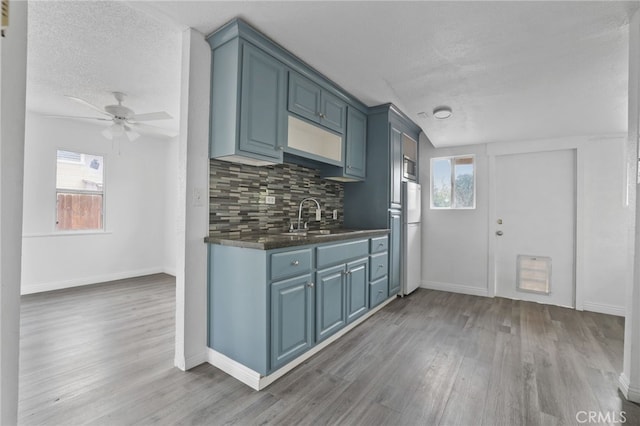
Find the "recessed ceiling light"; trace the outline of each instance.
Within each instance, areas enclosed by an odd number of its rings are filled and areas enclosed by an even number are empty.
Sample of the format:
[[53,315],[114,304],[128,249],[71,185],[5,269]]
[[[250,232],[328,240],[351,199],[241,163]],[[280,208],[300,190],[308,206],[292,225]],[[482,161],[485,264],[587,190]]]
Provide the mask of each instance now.
[[441,106],[436,108],[433,111],[433,116],[438,119],[446,119],[452,116],[452,109],[449,107],[445,106]]

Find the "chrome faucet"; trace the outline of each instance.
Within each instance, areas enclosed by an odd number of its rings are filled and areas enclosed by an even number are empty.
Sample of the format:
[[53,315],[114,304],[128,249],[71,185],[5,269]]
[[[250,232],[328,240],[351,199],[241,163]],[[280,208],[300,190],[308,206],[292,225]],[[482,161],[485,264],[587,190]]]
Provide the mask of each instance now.
[[302,229],[301,228],[301,219],[302,207],[305,201],[312,201],[316,203],[318,209],[321,209],[319,202],[314,198],[310,197],[306,198],[305,198],[300,202],[299,209],[298,219],[297,226],[297,230],[294,230],[294,232],[300,232],[304,230]]

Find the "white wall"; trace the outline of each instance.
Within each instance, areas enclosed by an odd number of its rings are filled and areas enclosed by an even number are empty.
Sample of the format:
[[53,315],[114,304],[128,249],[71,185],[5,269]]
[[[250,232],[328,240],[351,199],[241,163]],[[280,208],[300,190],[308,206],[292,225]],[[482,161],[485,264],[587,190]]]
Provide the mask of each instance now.
[[[208,196],[209,174],[208,142],[209,138],[209,107],[211,60],[211,49],[200,32],[187,28],[183,33],[183,43],[181,101],[181,132],[178,151],[178,208],[177,212],[178,236],[176,279],[176,347],[174,363],[179,368],[187,370],[206,361],[207,334],[207,245],[203,242],[209,231],[209,200]],[[194,195],[200,194],[200,200]]]
[[176,270],[178,230],[177,222],[178,182],[178,154],[179,142],[178,138],[165,141],[167,152],[164,173],[165,171],[164,216],[165,235],[164,250],[164,261],[163,259],[164,272],[176,276]]
[[583,228],[584,241],[583,250],[584,255],[582,296],[584,310],[615,314],[621,316],[625,316],[625,293],[628,268],[627,250],[629,237],[626,217],[628,210],[625,187],[626,181],[625,138],[604,140],[595,140],[586,144],[583,150],[585,168],[583,177],[584,181]]
[[[625,203],[625,136],[608,137],[579,137],[540,141],[529,141],[436,149],[427,142],[421,146],[420,161],[420,178],[423,185],[423,287],[471,294],[493,296],[494,286],[492,279],[492,248],[489,237],[494,231],[491,218],[491,168],[496,155],[572,148],[577,150],[576,287],[576,308],[618,315],[625,315],[625,282],[627,271],[627,223],[628,207]],[[463,211],[431,210],[429,204],[430,158],[464,154],[476,154],[476,209]]]
[[[484,296],[488,295],[487,279],[488,239],[488,163],[485,144],[458,148],[436,149],[427,141],[421,139],[420,152],[420,181],[422,185],[422,220],[423,262],[422,273],[423,287]],[[476,154],[476,210],[430,210],[429,178],[430,174],[430,158],[457,155]]]
[[11,2],[11,21],[6,36],[0,43],[0,425],[12,425],[17,423],[18,394],[20,299],[20,268],[24,148],[27,38],[27,2]]
[[[23,236],[22,289],[23,294],[82,285],[161,272],[173,272],[175,268],[175,256],[173,262],[168,248],[176,245],[175,233],[169,233],[168,221],[175,221],[175,203],[169,204],[175,199],[176,185],[169,182],[176,175],[168,168],[171,163],[177,163],[169,140],[144,136],[133,142],[122,142],[119,149],[101,135],[102,126],[78,121],[47,118],[30,112],[27,116],[25,143],[25,170]],[[105,232],[72,235],[56,233],[54,229],[56,210],[55,183],[57,149],[61,149],[103,155],[105,159]]]
[[640,215],[640,198],[638,198],[638,167],[640,132],[640,9],[631,17],[629,25],[629,74],[628,97],[628,132],[626,144],[627,148],[628,179],[627,184],[629,202],[628,229],[629,242],[627,252],[628,267],[629,272],[626,277],[626,306],[623,369],[619,378],[619,388],[626,398],[635,402],[640,402]]

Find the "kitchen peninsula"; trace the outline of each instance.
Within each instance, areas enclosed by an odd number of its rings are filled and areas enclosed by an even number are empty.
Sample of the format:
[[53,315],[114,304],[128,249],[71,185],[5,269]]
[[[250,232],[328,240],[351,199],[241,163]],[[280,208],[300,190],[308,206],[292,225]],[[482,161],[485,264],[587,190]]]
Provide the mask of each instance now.
[[210,362],[257,390],[261,389],[354,327],[380,308],[388,298],[388,230],[340,230],[332,234],[318,234],[311,236],[292,236],[271,234],[226,238],[222,236],[209,236],[209,349]]

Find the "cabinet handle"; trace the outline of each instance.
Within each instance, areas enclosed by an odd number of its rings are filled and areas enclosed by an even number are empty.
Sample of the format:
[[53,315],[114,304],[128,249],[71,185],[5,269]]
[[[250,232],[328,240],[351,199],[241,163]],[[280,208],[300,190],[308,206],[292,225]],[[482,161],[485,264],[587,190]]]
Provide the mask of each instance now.
[[379,264],[378,267],[378,268],[382,268],[385,266],[383,264]]
[[297,266],[299,265],[299,261],[297,260],[295,260],[291,262],[292,267],[293,266]]
[[312,282],[310,282],[306,285],[310,288],[313,288],[315,284]]
[[321,111],[320,113],[318,113],[320,118],[325,118],[325,113],[324,115]]
[[347,166],[348,169],[352,169],[353,167],[350,165]]
[[378,247],[383,247],[384,245],[384,243],[380,243],[379,242]]
[[383,290],[379,290],[378,293],[378,294],[382,294],[383,292]]

